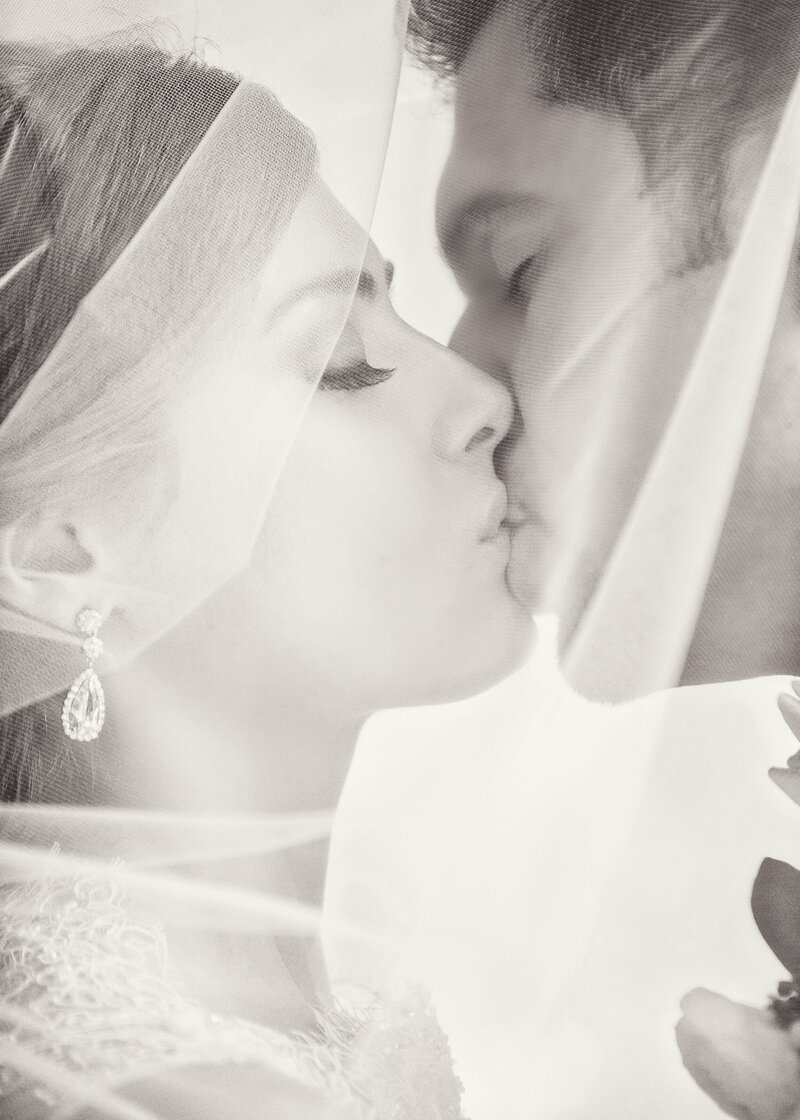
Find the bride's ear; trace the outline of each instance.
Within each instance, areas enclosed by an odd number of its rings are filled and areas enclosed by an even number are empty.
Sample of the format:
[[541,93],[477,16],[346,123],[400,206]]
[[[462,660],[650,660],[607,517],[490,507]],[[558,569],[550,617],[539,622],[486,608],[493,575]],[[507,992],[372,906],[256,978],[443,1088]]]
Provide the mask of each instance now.
[[71,520],[41,513],[0,529],[0,598],[12,607],[46,625],[73,632],[77,614],[85,607],[93,607],[106,618],[113,604],[98,601],[101,593],[98,575],[98,550],[92,544],[86,531]]

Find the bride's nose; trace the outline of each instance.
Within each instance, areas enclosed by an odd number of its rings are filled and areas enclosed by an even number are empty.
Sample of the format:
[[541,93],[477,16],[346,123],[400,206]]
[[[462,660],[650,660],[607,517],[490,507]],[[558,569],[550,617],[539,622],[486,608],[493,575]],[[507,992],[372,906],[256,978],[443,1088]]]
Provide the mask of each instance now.
[[496,448],[509,432],[513,416],[513,405],[511,396],[503,386],[450,351],[444,351],[441,357],[441,374],[447,380],[441,411],[434,428],[434,449],[441,456],[450,459],[479,455],[490,460]]

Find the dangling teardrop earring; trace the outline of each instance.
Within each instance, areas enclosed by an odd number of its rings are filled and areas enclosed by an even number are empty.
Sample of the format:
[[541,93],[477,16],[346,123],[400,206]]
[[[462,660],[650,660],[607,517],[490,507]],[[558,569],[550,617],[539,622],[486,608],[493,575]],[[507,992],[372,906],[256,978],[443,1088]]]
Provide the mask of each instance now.
[[97,738],[103,725],[105,716],[105,698],[101,683],[93,667],[94,662],[103,651],[103,644],[97,634],[103,620],[99,612],[89,607],[80,611],[76,619],[76,628],[85,638],[82,648],[86,661],[86,667],[77,677],[65,698],[62,709],[62,724],[65,734],[71,739],[86,742]]

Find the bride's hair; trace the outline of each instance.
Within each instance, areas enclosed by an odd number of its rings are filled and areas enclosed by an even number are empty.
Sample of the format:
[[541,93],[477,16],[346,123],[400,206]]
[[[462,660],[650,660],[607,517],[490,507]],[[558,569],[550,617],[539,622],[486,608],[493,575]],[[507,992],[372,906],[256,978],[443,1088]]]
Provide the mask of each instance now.
[[[196,55],[167,53],[147,31],[121,41],[91,47],[54,49],[28,44],[0,42],[0,279],[0,342],[0,418],[2,422],[58,340],[83,299],[115,261],[169,187],[239,84],[238,77],[203,63]],[[93,800],[84,765],[73,769],[63,751],[51,752],[44,747],[59,713],[50,701],[14,713],[0,722],[0,799],[5,800]],[[9,273],[30,254],[35,254],[14,275]]]
[[50,52],[37,46],[0,43],[0,277],[42,244],[48,247],[0,289],[0,422],[46,357],[85,296],[119,255],[169,186],[238,85],[235,75],[203,64],[195,55],[173,56],[138,34],[135,41],[120,45]]

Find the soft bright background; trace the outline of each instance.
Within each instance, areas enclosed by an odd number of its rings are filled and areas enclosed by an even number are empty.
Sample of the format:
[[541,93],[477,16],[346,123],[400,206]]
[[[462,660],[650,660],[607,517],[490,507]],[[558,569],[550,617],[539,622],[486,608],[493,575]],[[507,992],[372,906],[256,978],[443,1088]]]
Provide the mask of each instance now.
[[447,157],[452,129],[452,110],[447,91],[435,85],[430,76],[417,65],[406,60],[402,71],[389,145],[372,230],[374,238],[382,252],[395,263],[394,302],[400,314],[419,330],[442,342],[447,341],[463,305],[463,298],[439,253],[435,231],[434,210],[436,187]]

